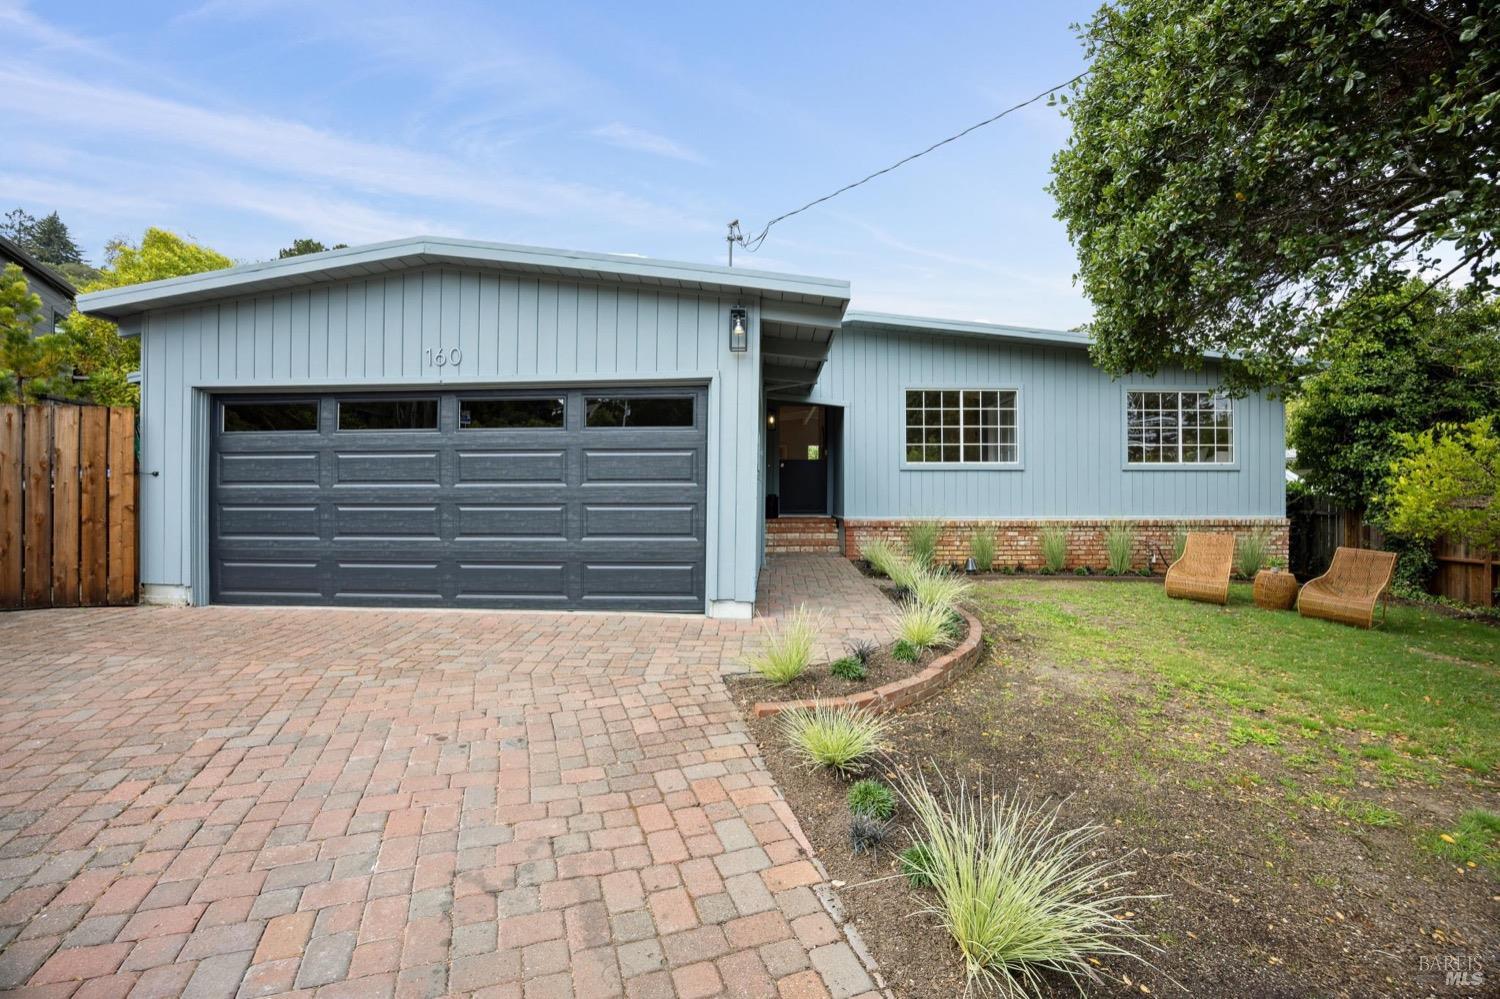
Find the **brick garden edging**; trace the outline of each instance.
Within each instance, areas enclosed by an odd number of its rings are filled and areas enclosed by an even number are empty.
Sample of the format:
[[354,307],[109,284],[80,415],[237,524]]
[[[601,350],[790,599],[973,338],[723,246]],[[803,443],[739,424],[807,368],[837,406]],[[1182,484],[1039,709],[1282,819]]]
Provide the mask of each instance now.
[[966,636],[958,645],[914,675],[865,691],[839,697],[772,702],[757,702],[751,710],[755,718],[764,718],[797,708],[810,708],[816,705],[835,707],[859,707],[875,714],[881,714],[917,704],[933,696],[955,676],[969,668],[982,655],[982,628],[977,618],[965,611],[958,610],[968,625]]

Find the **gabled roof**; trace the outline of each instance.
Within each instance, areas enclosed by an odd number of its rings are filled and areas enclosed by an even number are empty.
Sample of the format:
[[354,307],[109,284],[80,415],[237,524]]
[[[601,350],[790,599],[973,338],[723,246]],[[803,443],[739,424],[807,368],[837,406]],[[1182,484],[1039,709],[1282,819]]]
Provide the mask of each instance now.
[[1086,334],[1078,332],[905,315],[851,310],[845,314],[842,329],[846,332],[863,328],[867,329],[983,337],[1014,341],[1040,343],[1088,348],[1092,341]]
[[849,285],[846,281],[613,254],[602,254],[438,237],[415,237],[264,262],[86,294],[77,301],[80,311],[115,319],[150,310],[190,305],[216,299],[288,290],[332,280],[381,275],[397,271],[432,265],[460,265],[534,275],[677,291],[731,294],[748,293],[764,299],[845,308],[849,299]]
[[13,260],[22,266],[28,273],[47,284],[71,300],[77,297],[77,291],[67,279],[44,263],[38,260],[31,254],[8,237],[0,236],[0,256]]

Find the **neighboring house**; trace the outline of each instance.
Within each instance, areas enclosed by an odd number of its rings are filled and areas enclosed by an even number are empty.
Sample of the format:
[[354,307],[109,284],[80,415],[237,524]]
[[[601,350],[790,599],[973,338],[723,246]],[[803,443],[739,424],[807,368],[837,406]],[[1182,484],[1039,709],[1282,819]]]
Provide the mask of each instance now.
[[829,525],[855,555],[861,539],[925,518],[950,522],[944,550],[959,558],[972,522],[1000,524],[1007,558],[1027,560],[1039,521],[1064,521],[1077,535],[1077,558],[1088,561],[1102,521],[1127,518],[1164,533],[1185,519],[1223,530],[1269,526],[1284,549],[1282,405],[1270,399],[1218,399],[1212,371],[1113,381],[1091,365],[1080,335],[850,312],[847,281],[439,238],[415,238],[264,263],[84,295],[79,306],[143,338],[141,574],[145,598],[173,602],[672,610],[748,618],[766,549],[767,511],[782,513],[776,528]]
[[41,318],[36,328],[37,333],[51,333],[73,309],[77,291],[69,281],[45,264],[37,260],[28,252],[8,237],[0,236],[0,269],[11,262],[19,265],[25,274],[30,290],[42,299]]

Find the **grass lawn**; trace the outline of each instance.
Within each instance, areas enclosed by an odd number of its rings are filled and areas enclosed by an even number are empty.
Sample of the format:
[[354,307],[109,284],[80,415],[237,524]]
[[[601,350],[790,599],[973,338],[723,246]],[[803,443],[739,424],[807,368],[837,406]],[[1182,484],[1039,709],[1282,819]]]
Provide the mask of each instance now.
[[[1126,698],[1136,730],[1150,732],[1160,753],[1204,761],[1227,756],[1236,746],[1260,746],[1281,760],[1290,772],[1275,775],[1288,801],[1339,813],[1369,825],[1397,825],[1403,817],[1381,804],[1355,801],[1341,792],[1360,784],[1392,788],[1407,780],[1436,788],[1455,781],[1490,789],[1500,767],[1500,628],[1409,606],[1391,607],[1384,625],[1367,631],[1254,606],[1248,584],[1234,584],[1227,608],[1167,598],[1160,586],[1017,581],[982,587],[978,606],[1020,640],[1044,651],[1049,664],[1101,682],[1128,677],[1137,681],[1136,696]],[[1482,811],[1463,822],[1468,842],[1488,841],[1472,853],[1500,872],[1500,838]],[[1255,779],[1255,774],[1233,773],[1229,780]]]

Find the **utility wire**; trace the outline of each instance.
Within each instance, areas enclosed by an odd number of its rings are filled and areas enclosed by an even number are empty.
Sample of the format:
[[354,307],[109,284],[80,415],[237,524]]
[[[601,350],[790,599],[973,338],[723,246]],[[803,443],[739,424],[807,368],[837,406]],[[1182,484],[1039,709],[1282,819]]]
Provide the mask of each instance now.
[[976,123],[923,149],[825,195],[770,220],[756,236],[747,238],[740,230],[738,220],[729,223],[729,240],[732,264],[733,245],[738,245],[748,252],[756,252],[764,242],[771,228],[781,222],[862,185],[1001,119],[1077,82],[1089,74],[1090,70],[1085,70],[1070,79],[1047,89],[982,121]]

